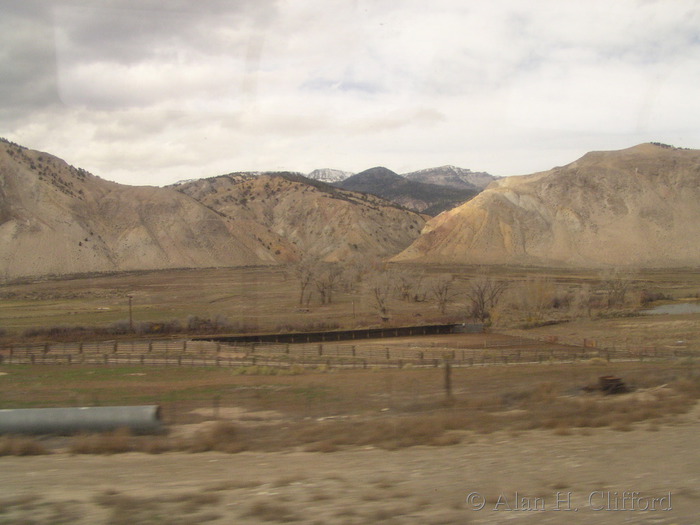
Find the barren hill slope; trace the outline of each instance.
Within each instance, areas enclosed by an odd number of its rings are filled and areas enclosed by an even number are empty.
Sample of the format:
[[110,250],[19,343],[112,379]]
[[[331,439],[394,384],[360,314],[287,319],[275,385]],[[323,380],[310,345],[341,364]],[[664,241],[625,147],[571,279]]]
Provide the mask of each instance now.
[[173,190],[153,187],[132,187],[109,182],[69,165],[54,156],[2,141],[0,145],[0,278],[120,270],[273,263],[280,259],[268,246],[285,243],[261,225],[232,221],[189,197]]
[[440,215],[429,221],[418,240],[392,260],[396,261],[494,264],[540,264],[544,265],[673,267],[700,264],[700,151],[679,149],[659,144],[643,144],[626,150],[588,153],[570,165],[531,175],[501,179],[468,203]]
[[341,189],[291,173],[269,173],[258,175],[234,174],[192,181],[174,186],[179,191],[194,198],[209,207],[235,220],[255,220],[295,246],[297,257],[306,254],[328,261],[338,261],[351,257],[385,257],[398,253],[416,239],[425,222],[421,215],[401,208],[373,195],[364,195]]

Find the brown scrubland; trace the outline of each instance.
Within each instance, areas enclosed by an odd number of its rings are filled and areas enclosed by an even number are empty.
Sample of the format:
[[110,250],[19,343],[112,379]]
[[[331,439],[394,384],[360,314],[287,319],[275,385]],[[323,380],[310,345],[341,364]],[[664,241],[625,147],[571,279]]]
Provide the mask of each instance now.
[[[434,366],[368,364],[366,368],[343,369],[336,360],[280,369],[272,366],[184,366],[0,364],[0,408],[142,404],[161,404],[167,433],[140,437],[123,428],[110,433],[69,436],[3,436],[0,441],[2,459],[0,517],[8,522],[47,523],[231,523],[499,523],[516,496],[544,502],[542,512],[521,513],[523,522],[558,523],[555,499],[569,493],[580,512],[570,514],[573,523],[586,523],[600,516],[590,494],[636,491],[653,498],[672,492],[673,510],[606,512],[606,522],[692,523],[699,467],[693,453],[700,425],[696,404],[700,394],[698,314],[646,315],[639,310],[662,304],[693,304],[700,289],[699,274],[694,270],[599,271],[509,268],[388,266],[372,264],[351,268],[315,267],[303,295],[298,267],[159,271],[8,283],[2,286],[0,309],[4,346],[80,340],[187,339],[191,335],[392,326],[482,320],[487,332],[354,342],[358,353],[378,346],[400,354],[472,350],[478,337],[479,352],[499,357],[510,340],[542,350],[556,344],[586,358],[545,358],[532,364],[493,361],[452,366],[448,393],[444,358]],[[622,377],[630,392],[608,397],[597,389],[600,376]],[[321,293],[329,271],[341,271],[330,292]],[[474,492],[484,498],[484,508],[477,511],[467,497]],[[625,357],[605,358],[604,349],[631,350]]]

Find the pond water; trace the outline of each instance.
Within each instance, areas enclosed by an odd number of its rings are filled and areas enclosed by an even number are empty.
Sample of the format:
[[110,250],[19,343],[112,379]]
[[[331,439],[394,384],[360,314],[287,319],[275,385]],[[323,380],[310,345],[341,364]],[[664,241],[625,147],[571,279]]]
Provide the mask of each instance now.
[[693,303],[682,303],[661,305],[648,310],[644,310],[643,313],[651,315],[671,314],[671,315],[700,313],[700,303],[691,302]]

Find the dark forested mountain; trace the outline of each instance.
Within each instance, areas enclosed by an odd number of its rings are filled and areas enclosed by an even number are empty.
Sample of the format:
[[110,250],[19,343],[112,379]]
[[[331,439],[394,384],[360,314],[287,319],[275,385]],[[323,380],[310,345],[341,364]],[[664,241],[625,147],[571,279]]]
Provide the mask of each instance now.
[[384,167],[375,167],[354,175],[334,185],[346,189],[376,195],[406,207],[428,215],[436,215],[443,211],[454,207],[474,197],[480,191],[475,188],[460,189],[441,185],[423,183],[410,180]]

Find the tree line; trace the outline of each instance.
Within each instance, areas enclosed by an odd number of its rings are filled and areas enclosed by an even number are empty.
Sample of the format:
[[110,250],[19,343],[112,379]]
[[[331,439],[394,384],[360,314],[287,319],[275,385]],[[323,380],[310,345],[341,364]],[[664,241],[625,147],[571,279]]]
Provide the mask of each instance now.
[[[590,317],[593,311],[624,308],[633,304],[642,305],[653,295],[647,289],[641,289],[631,273],[617,269],[606,270],[574,284],[561,282],[545,274],[513,277],[497,273],[486,267],[477,268],[471,275],[430,272],[424,269],[387,264],[377,259],[358,257],[340,263],[331,263],[305,256],[291,267],[291,271],[298,284],[298,306],[332,305],[338,294],[354,294],[368,304],[377,316],[386,321],[400,308],[400,303],[422,303],[441,315],[450,314],[482,323],[488,324],[505,313],[517,317],[525,324],[543,322],[553,315],[573,317]],[[633,290],[640,293],[639,302],[629,301]]]

